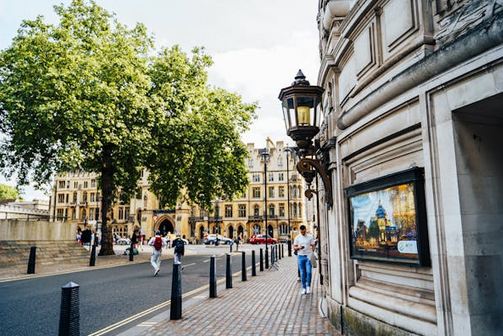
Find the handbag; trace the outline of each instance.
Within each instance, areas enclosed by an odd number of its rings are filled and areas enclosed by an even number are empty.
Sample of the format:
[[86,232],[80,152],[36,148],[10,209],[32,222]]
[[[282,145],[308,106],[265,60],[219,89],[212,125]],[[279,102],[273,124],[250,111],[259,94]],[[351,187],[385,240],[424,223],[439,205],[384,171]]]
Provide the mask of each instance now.
[[317,268],[317,257],[314,252],[312,253],[311,253],[309,257],[311,264],[313,268]]

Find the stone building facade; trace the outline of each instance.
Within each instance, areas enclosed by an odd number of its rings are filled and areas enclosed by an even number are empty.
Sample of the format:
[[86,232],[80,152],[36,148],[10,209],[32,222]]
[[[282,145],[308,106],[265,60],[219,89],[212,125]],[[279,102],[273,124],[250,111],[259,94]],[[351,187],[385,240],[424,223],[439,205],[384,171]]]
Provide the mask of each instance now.
[[[346,335],[501,335],[503,330],[503,184],[503,22],[503,1],[497,0],[320,0],[318,20],[321,64],[317,85],[324,87],[324,124],[318,137],[328,156],[334,206],[322,206],[320,217],[322,241],[322,270],[324,277],[322,307],[327,310],[334,325]],[[353,190],[405,174],[412,170],[421,173],[415,186],[416,198],[424,198],[424,216],[420,220],[424,225],[421,238],[427,247],[420,264],[406,263],[384,258],[360,258],[354,246],[360,240],[363,251],[376,242],[369,239],[372,234],[364,219],[354,222],[355,210],[349,196]],[[400,230],[384,210],[375,211],[376,230],[381,228],[391,235]],[[416,199],[414,214],[422,212]],[[402,253],[389,246],[386,253]],[[420,250],[408,250],[412,258]],[[408,239],[398,232],[398,239]],[[319,203],[324,205],[323,192]]]
[[[179,233],[190,239],[201,241],[206,233],[217,233],[233,238],[242,233],[243,239],[248,239],[256,229],[260,233],[265,233],[264,167],[259,150],[252,144],[248,144],[249,157],[247,161],[250,185],[242,197],[232,200],[219,199],[213,202],[213,208],[211,212],[183,203],[172,209],[161,208],[158,197],[149,190],[148,171],[144,171],[138,185],[138,193],[128,202],[116,202],[110,210],[108,217],[112,232],[124,237],[131,235],[134,227],[141,227],[148,237],[158,230],[167,233]],[[268,148],[270,155],[267,172],[267,203],[269,232],[277,239],[288,239],[288,190],[290,194],[290,227],[293,235],[297,232],[299,224],[306,223],[306,213],[312,214],[312,204],[303,197],[304,183],[295,169],[295,156],[286,153],[284,143],[279,141],[274,144],[268,141]],[[93,228],[100,224],[100,193],[96,174],[84,172],[73,172],[58,175],[55,180],[50,213],[53,220],[75,223],[82,228],[89,226]],[[287,184],[287,176],[291,178]]]

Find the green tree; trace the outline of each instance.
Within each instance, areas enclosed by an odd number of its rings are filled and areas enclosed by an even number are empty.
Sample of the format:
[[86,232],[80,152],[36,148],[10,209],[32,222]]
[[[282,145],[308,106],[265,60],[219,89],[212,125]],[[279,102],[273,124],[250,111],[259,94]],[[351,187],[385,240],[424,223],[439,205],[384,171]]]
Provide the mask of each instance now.
[[0,167],[8,176],[16,172],[20,186],[33,180],[40,185],[46,183],[54,173],[81,170],[98,173],[103,197],[101,209],[102,229],[102,245],[100,255],[114,254],[106,214],[118,194],[133,195],[143,166],[150,169],[152,186],[166,204],[174,204],[182,194],[190,200],[205,205],[209,204],[212,196],[224,193],[231,195],[243,188],[246,180],[244,162],[246,152],[238,134],[247,128],[256,105],[243,104],[237,95],[208,87],[206,70],[212,60],[199,49],[195,49],[190,57],[176,47],[164,49],[153,58],[153,41],[141,23],[130,29],[119,23],[115,17],[93,2],[75,0],[68,6],[54,6],[60,22],[56,25],[46,24],[42,17],[24,21],[10,47],[0,53],[0,131],[3,135],[0,139]]
[[178,201],[191,201],[209,209],[212,199],[225,195],[230,198],[244,189],[248,184],[245,163],[248,151],[240,139],[240,134],[248,129],[256,108],[256,104],[244,104],[239,95],[216,88],[210,88],[207,83],[207,75],[206,68],[212,64],[211,59],[199,49],[194,49],[190,58],[177,47],[164,49],[153,62],[151,69],[153,88],[151,95],[160,107],[156,110],[163,111],[153,129],[155,144],[146,165],[150,173],[149,177],[153,191],[162,199],[165,204],[173,206]]
[[14,187],[8,185],[2,184],[0,184],[0,204],[12,201],[14,201],[19,198],[19,193],[17,189]]

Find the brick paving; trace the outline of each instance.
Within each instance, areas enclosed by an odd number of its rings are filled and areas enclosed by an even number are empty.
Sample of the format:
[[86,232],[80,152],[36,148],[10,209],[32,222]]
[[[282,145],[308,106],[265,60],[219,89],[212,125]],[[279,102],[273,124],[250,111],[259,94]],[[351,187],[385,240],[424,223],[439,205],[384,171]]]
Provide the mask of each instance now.
[[308,295],[300,295],[301,285],[297,282],[296,257],[287,257],[280,260],[279,270],[259,272],[257,267],[257,277],[251,277],[251,271],[248,275],[248,281],[244,282],[234,279],[232,289],[219,289],[218,298],[208,299],[183,311],[183,319],[176,321],[171,321],[166,318],[158,322],[153,319],[149,322],[140,324],[146,328],[134,334],[143,335],[339,335],[326,318],[320,316],[318,308],[318,298],[320,294],[318,272],[313,268],[313,293]]

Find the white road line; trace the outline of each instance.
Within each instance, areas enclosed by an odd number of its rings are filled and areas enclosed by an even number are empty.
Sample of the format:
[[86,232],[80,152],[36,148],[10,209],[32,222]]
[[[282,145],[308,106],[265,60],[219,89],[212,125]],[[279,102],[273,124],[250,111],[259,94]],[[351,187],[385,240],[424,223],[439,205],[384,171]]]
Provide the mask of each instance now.
[[208,260],[204,260],[203,262],[205,263],[210,262],[209,258]]
[[192,266],[197,264],[195,263],[189,263],[191,264],[184,265],[184,267],[187,267]]

